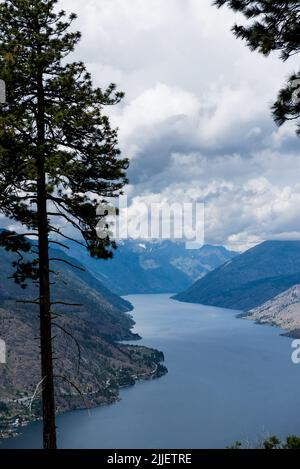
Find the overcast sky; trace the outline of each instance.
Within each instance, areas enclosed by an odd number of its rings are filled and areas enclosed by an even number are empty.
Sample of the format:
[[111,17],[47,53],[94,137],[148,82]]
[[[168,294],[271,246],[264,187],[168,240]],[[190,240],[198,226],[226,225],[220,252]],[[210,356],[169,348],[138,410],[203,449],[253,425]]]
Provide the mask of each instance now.
[[127,192],[134,204],[139,200],[151,201],[159,196],[171,202],[197,198],[206,204],[206,242],[226,245],[236,249],[243,249],[263,240],[273,238],[300,239],[300,175],[299,140],[294,136],[294,127],[286,126],[278,129],[272,121],[270,107],[286,78],[296,68],[296,60],[283,64],[276,55],[266,58],[250,51],[244,43],[234,38],[229,28],[238,18],[226,8],[216,9],[209,0],[61,0],[61,6],[78,14],[76,26],[84,35],[75,56],[85,61],[93,76],[95,84],[105,87],[110,82],[115,82],[126,94],[126,100],[112,113],[113,122],[120,127],[120,143],[123,154],[131,158],[130,183]]

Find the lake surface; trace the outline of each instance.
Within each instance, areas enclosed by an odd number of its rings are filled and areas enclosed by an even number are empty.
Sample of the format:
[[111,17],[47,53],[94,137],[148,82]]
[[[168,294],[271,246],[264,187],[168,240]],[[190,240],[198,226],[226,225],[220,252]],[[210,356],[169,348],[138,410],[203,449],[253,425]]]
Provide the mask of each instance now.
[[[121,391],[122,400],[113,405],[92,410],[90,416],[87,411],[70,412],[57,418],[59,448],[222,448],[238,440],[254,442],[269,434],[276,434],[283,437],[293,433],[300,435],[300,367],[291,363],[291,340],[280,336],[280,329],[255,324],[249,320],[237,319],[235,311],[192,304],[180,303],[170,299],[168,295],[139,295],[127,297],[135,307],[133,314],[136,324],[135,331],[143,336],[143,344],[157,348],[164,352],[169,373],[158,380],[143,382]],[[23,430],[23,435],[5,442],[0,448],[35,448],[41,446],[41,422],[35,422]]]

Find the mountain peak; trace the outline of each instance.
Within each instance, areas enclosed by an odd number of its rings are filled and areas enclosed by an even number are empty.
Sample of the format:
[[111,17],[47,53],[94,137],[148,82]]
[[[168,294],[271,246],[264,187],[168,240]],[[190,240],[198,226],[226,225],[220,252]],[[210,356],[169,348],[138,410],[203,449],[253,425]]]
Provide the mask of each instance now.
[[193,302],[235,309],[247,310],[255,307],[264,302],[300,281],[300,241],[268,240],[250,249],[221,266],[198,281],[187,290],[174,297],[181,301]]

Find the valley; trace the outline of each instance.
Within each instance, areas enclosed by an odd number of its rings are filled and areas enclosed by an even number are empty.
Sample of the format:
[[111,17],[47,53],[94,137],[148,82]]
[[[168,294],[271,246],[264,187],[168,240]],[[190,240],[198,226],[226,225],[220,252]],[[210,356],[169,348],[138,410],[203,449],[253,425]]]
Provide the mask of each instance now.
[[[67,262],[53,264],[60,280],[53,285],[54,300],[65,304],[56,307],[58,325],[55,340],[55,369],[57,376],[57,413],[62,414],[78,409],[97,408],[119,402],[120,396],[131,396],[123,390],[138,382],[147,381],[165,376],[170,366],[172,374],[176,368],[169,346],[169,340],[190,340],[189,354],[185,359],[193,362],[192,356],[197,347],[195,340],[203,340],[203,353],[209,353],[205,348],[208,333],[212,344],[222,333],[229,334],[227,327],[238,328],[242,317],[249,326],[240,329],[246,333],[247,341],[255,343],[255,334],[260,335],[259,329],[249,327],[252,322],[275,326],[273,338],[284,334],[290,337],[298,337],[300,328],[300,242],[268,241],[239,255],[219,246],[205,246],[199,250],[183,254],[181,246],[173,242],[148,244],[140,242],[127,243],[128,255],[124,258],[125,246],[121,247],[124,264],[121,268],[118,259],[111,269],[110,276],[120,267],[120,274],[112,292],[108,287],[110,281],[102,282],[104,265],[109,265],[81,255],[77,248],[67,252],[56,249],[51,249],[51,255]],[[39,392],[32,399],[39,381],[39,344],[35,338],[38,334],[38,318],[35,306],[16,302],[35,295],[35,286],[31,283],[24,292],[9,279],[13,256],[1,249],[2,269],[0,287],[0,332],[8,347],[8,363],[0,369],[1,388],[0,399],[1,437],[17,435],[20,428],[27,434],[23,426],[34,420],[39,420],[41,414]],[[172,299],[157,292],[171,287],[163,279],[171,264],[192,277],[202,276],[192,286]],[[129,290],[136,287],[138,295],[121,297],[116,293],[123,290],[126,283]],[[190,378],[186,368],[177,378],[185,390]],[[180,291],[186,284],[186,279],[177,275],[176,281]],[[232,350],[232,354],[246,353],[241,342]],[[161,386],[158,381],[150,388],[153,392]],[[152,271],[156,284],[146,273]],[[146,293],[141,294],[140,284],[145,280],[143,288]],[[206,274],[200,272],[205,262]],[[67,303],[76,303],[78,307],[67,306]],[[290,360],[285,347],[285,360]],[[139,385],[134,395],[139,396]],[[135,342],[143,337],[142,344]],[[172,313],[176,319],[177,323],[173,323]],[[154,330],[156,339],[151,341]],[[70,256],[77,251],[78,257]],[[217,366],[217,360],[212,365]]]
[[[121,344],[121,340],[137,341],[141,336],[132,332],[134,321],[129,313],[133,306],[127,301],[112,293],[87,271],[82,270],[83,266],[74,259],[58,250],[51,250],[51,254],[66,260],[69,264],[56,262],[55,268],[57,273],[53,281],[53,300],[62,304],[55,307],[54,333],[56,389],[57,397],[57,413],[79,408],[88,408],[115,402],[119,399],[119,389],[124,386],[130,386],[140,379],[153,379],[163,375],[168,371],[163,364],[164,358],[163,353],[143,346]],[[0,284],[0,329],[1,339],[5,341],[7,349],[7,363],[0,366],[0,437],[15,433],[16,427],[41,417],[40,398],[40,381],[38,324],[38,310],[36,305],[22,302],[36,296],[35,285],[30,283],[24,291],[9,278],[12,267],[13,256],[0,248],[1,265]],[[80,306],[66,306],[73,303]],[[71,265],[77,265],[80,270]],[[58,275],[60,281],[55,281]]]
[[[300,435],[300,424],[297,410],[300,404],[300,368],[291,362],[292,347],[290,339],[280,336],[281,329],[259,325],[251,321],[236,318],[236,311],[174,301],[167,295],[134,295],[127,298],[135,308],[132,312],[136,324],[133,331],[143,337],[141,345],[164,351],[165,365],[170,372],[158,380],[140,381],[133,387],[127,387],[120,390],[121,399],[111,405],[91,409],[68,412],[58,416],[57,420],[60,449],[95,449],[170,448],[174,449],[213,448],[224,448],[237,440],[254,447],[263,438],[273,433],[283,438],[290,434]],[[21,430],[21,434],[16,438],[4,441],[0,447],[7,449],[41,448],[41,422],[34,422]]]

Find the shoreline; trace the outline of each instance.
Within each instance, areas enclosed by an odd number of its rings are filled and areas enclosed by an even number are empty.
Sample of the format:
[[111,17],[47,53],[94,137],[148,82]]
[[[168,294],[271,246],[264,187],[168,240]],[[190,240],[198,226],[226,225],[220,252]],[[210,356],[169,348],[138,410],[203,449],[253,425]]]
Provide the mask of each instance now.
[[[112,387],[110,382],[105,388],[98,391],[84,395],[90,401],[91,405],[86,406],[82,404],[82,398],[77,395],[64,396],[64,398],[70,401],[68,406],[58,407],[57,415],[61,415],[78,410],[86,410],[115,404],[121,400],[120,393],[121,389],[129,388],[142,381],[148,381],[161,378],[168,373],[168,368],[164,365],[165,359],[163,352],[148,347],[140,346],[141,347],[151,353],[151,357],[152,369],[145,371],[142,373],[122,376],[116,387]],[[16,405],[12,407],[15,408],[15,413],[12,409],[12,414],[7,420],[7,424],[0,422],[0,450],[1,448],[1,442],[11,438],[16,438],[22,433],[22,429],[32,423],[42,420],[42,416],[34,415],[30,419],[28,415],[29,409],[28,402],[32,398],[25,398],[18,400],[7,401],[7,408],[11,402]],[[132,350],[139,346],[132,345],[126,345],[126,347]],[[106,392],[111,395],[107,397],[103,397]]]
[[285,337],[292,339],[300,339],[300,327],[295,329],[289,329],[282,324],[279,324],[275,321],[261,319],[252,316],[251,314],[242,312],[236,316],[237,318],[242,319],[249,320],[253,322],[258,325],[265,326],[273,327],[279,329],[283,332],[279,334],[280,336]]

